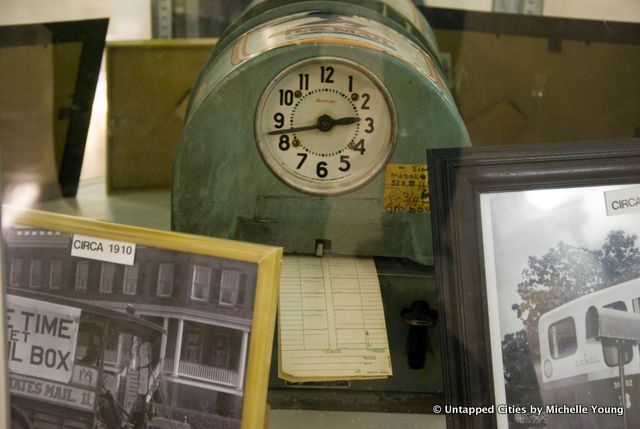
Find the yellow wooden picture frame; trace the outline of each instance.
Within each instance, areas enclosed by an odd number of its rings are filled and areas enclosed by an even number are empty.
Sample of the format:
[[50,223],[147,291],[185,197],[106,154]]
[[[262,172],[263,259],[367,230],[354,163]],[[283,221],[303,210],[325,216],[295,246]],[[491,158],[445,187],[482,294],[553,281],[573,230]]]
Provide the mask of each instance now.
[[[202,236],[136,227],[47,212],[3,206],[2,210],[3,232],[3,256],[6,263],[4,267],[5,274],[3,278],[5,290],[13,284],[7,241],[11,226],[26,227],[43,231],[55,231],[72,235],[94,237],[98,239],[129,243],[145,247],[218,258],[222,260],[240,263],[244,262],[256,265],[255,286],[255,298],[253,304],[253,315],[249,322],[248,349],[246,356],[242,394],[241,429],[265,427],[268,409],[267,404],[267,391],[279,289],[280,270],[283,248]],[[51,296],[58,294],[56,290],[47,290],[46,282],[50,281],[48,277],[40,287]],[[0,325],[3,334],[7,333],[4,325]],[[165,318],[165,329],[170,323]],[[73,237],[68,247],[73,247]],[[22,286],[28,289],[33,286]]]

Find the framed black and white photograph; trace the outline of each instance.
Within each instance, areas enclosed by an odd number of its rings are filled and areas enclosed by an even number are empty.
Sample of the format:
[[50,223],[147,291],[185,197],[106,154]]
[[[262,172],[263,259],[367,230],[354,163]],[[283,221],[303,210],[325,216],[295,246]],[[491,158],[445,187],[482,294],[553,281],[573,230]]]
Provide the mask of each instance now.
[[[446,333],[443,346],[446,357],[445,385],[451,386],[446,394],[451,413],[447,416],[450,427],[480,427],[506,429],[543,428],[633,428],[640,424],[640,197],[640,141],[610,141],[488,149],[436,150],[429,153],[431,194],[435,212],[434,231],[437,268]],[[465,407],[487,407],[475,417]]]
[[80,428],[167,427],[196,429],[261,427],[266,415],[267,377],[275,324],[281,248],[144,229],[37,211],[19,210],[3,208],[3,251],[6,280],[5,288],[8,383],[13,427],[28,428],[71,426]]

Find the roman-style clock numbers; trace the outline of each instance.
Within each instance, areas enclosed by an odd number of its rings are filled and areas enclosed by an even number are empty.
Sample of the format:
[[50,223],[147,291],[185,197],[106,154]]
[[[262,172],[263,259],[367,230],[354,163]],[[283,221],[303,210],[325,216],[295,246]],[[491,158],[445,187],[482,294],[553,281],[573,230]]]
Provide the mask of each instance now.
[[348,60],[336,57],[317,57],[298,62],[281,71],[267,86],[258,103],[255,119],[255,136],[259,150],[264,160],[274,174],[291,187],[310,194],[323,195],[334,195],[349,192],[369,182],[385,165],[393,150],[396,134],[396,121],[395,110],[388,94],[380,79],[360,65]]

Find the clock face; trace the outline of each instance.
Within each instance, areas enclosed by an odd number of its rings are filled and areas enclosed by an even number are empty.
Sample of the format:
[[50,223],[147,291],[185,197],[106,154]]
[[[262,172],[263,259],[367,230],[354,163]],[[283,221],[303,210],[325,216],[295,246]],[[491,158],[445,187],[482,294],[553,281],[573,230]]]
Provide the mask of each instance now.
[[333,195],[349,192],[369,182],[385,165],[393,150],[396,134],[396,121],[395,110],[388,93],[378,78],[363,67],[351,61],[335,57],[318,57],[300,61],[290,66],[278,74],[265,89],[258,104],[255,119],[255,136],[260,153],[272,172],[289,186],[304,192],[317,195]]

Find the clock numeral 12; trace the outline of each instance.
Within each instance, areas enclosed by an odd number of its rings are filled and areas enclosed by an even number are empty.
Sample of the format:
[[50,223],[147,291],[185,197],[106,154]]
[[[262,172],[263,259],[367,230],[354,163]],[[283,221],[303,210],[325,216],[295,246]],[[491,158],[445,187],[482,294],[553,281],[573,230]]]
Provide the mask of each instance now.
[[334,72],[334,68],[330,66],[324,67],[326,66],[321,66],[321,83],[334,83],[334,82],[332,77]]

